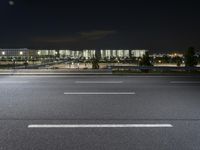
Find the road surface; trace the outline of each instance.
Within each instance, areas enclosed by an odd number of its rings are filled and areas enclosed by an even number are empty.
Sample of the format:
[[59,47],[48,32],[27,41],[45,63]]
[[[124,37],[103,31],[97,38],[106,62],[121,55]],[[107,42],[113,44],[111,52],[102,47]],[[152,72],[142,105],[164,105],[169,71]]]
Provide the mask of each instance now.
[[60,76],[56,75],[32,76],[12,76],[2,75],[0,78],[0,150],[99,150],[200,150],[200,76],[193,75],[189,76],[145,76],[141,75],[135,76],[87,75],[76,75]]

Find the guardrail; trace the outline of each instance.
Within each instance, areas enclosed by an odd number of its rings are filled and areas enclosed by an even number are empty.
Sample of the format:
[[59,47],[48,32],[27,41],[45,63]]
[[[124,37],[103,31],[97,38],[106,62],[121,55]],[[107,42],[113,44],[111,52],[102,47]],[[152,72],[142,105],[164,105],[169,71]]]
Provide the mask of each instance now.
[[34,74],[34,75],[36,74],[40,75],[47,74],[55,74],[59,75],[72,74],[112,74],[112,70],[105,69],[101,69],[95,70],[97,69],[90,69],[86,70],[82,69],[56,69],[58,70],[52,69],[13,69],[11,70],[0,70],[0,75],[8,75],[6,74],[12,75],[25,74],[29,75],[30,74]]
[[167,67],[163,66],[113,66],[111,67],[113,71],[121,71],[125,70],[132,71],[141,71],[145,70],[152,71],[200,71],[200,67],[171,67],[165,66]]

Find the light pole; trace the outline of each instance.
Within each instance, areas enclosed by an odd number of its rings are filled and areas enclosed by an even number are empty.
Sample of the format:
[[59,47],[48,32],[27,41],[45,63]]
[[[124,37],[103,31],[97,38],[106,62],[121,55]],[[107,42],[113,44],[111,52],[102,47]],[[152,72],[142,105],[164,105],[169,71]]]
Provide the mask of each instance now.
[[21,50],[19,54],[20,54],[20,58],[22,61],[22,58],[23,52]]
[[14,57],[13,56],[13,60],[12,58],[14,68],[15,70],[15,67],[16,61]]
[[42,63],[41,52],[42,51],[38,51],[37,53],[38,57],[37,55],[36,60],[37,62],[39,59],[40,62],[38,63]]

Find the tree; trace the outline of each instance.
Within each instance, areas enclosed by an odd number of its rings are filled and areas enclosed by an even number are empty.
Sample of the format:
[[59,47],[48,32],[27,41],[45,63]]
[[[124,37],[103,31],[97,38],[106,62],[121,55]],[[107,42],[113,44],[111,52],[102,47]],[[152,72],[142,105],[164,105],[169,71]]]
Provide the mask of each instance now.
[[140,66],[152,66],[151,60],[149,56],[149,54],[150,53],[146,52],[141,59],[141,61],[139,63]]
[[28,61],[26,59],[24,63],[25,69],[27,69],[28,65]]
[[197,65],[198,64],[197,57],[195,55],[195,51],[194,47],[190,47],[190,49],[189,47],[185,54],[185,66],[188,67],[193,67]]
[[[139,65],[141,66],[145,66],[143,67],[148,66],[153,66],[151,62],[151,60],[149,56],[149,54],[147,51],[140,60]],[[142,67],[141,71],[147,73],[149,72],[149,69],[143,69]]]
[[92,61],[92,69],[99,69],[99,63],[98,65],[99,61],[97,58],[93,58]]
[[62,56],[63,60],[66,56],[64,53]]
[[101,58],[101,54],[100,51],[96,50],[95,53],[95,55],[92,60],[92,68],[95,69],[99,69],[99,62]]
[[179,67],[180,67],[182,63],[182,61],[183,61],[181,57],[177,56],[173,57],[172,57],[171,61],[172,63],[176,63],[178,68]]
[[60,58],[60,51],[58,50],[56,50],[56,55],[54,56]]
[[170,61],[170,57],[166,55],[164,55],[162,59],[164,63],[169,63]]
[[175,59],[177,66],[178,67],[180,67],[182,62],[182,58],[178,56],[176,56]]
[[110,59],[111,63],[114,63],[115,61],[115,57],[111,57]]

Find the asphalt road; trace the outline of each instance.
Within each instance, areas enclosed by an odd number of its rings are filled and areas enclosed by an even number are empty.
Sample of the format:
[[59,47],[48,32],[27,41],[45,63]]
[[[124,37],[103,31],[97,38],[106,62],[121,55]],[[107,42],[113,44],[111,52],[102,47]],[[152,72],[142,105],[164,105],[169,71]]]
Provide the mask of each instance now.
[[91,76],[87,75],[83,76],[47,76],[0,76],[0,150],[200,150],[200,76],[121,76],[104,75],[100,76],[96,75]]

